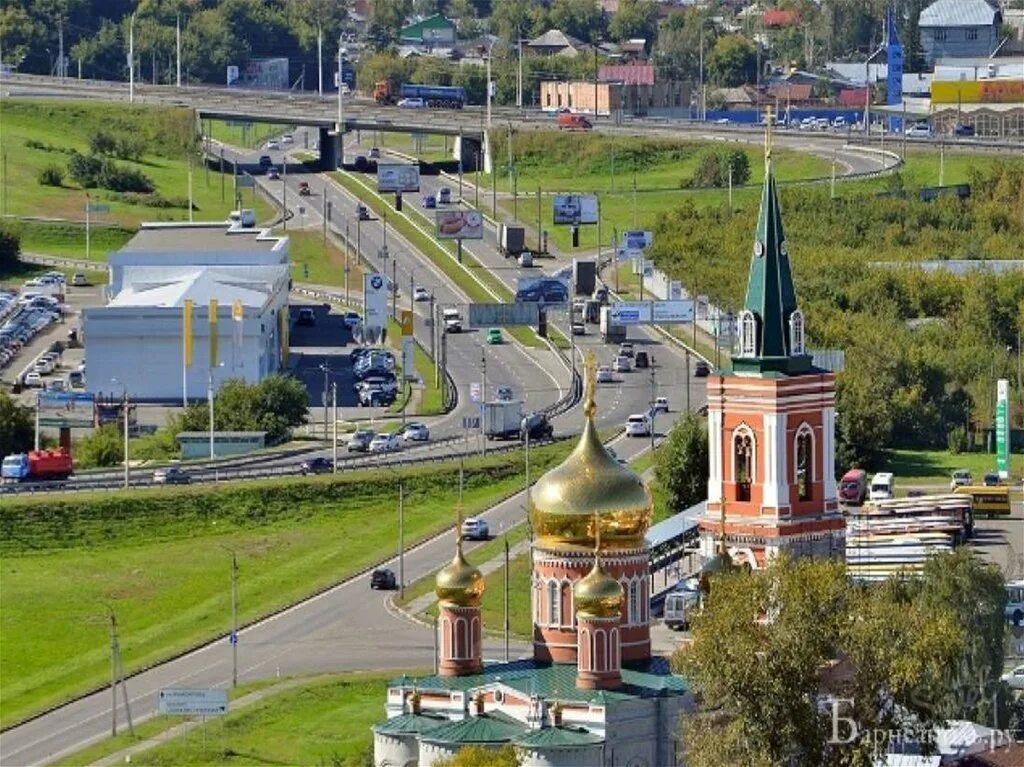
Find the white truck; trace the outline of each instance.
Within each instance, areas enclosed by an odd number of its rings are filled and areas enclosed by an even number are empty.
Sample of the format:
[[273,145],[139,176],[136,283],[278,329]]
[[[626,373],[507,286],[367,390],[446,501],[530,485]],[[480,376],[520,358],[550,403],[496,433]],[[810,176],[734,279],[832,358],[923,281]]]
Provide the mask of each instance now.
[[483,427],[485,435],[488,439],[519,439],[523,418],[522,401],[492,401],[483,403],[482,410]]
[[502,223],[499,229],[499,248],[501,253],[507,257],[517,257],[525,250],[525,228],[519,225]]
[[626,325],[614,321],[611,317],[609,306],[602,306],[600,310],[600,331],[602,338],[605,343],[613,343],[617,344],[626,341],[627,333]]

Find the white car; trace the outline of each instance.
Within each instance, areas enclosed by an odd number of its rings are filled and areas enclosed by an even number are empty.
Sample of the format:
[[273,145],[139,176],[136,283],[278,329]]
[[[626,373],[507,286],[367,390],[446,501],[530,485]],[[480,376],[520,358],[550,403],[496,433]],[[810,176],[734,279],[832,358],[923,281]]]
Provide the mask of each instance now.
[[461,527],[462,538],[476,540],[485,540],[489,538],[489,528],[485,520],[475,517],[471,517],[464,520]]
[[669,413],[669,405],[667,397],[661,396],[655,398],[653,406],[653,411],[660,413]]
[[643,437],[650,436],[651,432],[650,422],[646,415],[642,414],[635,414],[628,417],[625,432],[627,437]]
[[429,441],[429,429],[425,424],[414,422],[406,425],[401,433],[404,441]]
[[269,139],[266,144],[266,150],[276,150],[280,149],[280,143],[275,139]]
[[930,126],[925,123],[918,123],[906,129],[905,134],[907,137],[914,138],[927,138],[931,137],[932,133]]
[[397,434],[378,434],[373,438],[369,444],[368,451],[371,453],[377,453],[397,451],[401,448],[401,442]]
[[613,365],[615,372],[630,372],[632,369],[632,361],[629,356],[621,355],[615,359],[614,366]]
[[415,109],[422,108],[426,105],[422,98],[411,97],[413,98],[404,98],[398,101],[397,106],[400,108],[404,108]]
[[1001,676],[1002,680],[1012,689],[1017,690],[1024,690],[1024,665],[1019,665]]
[[292,134],[284,134],[280,140],[283,143],[293,143],[293,138]]
[[413,295],[415,302],[421,302],[430,301],[431,295],[427,289],[421,286],[414,287]]
[[597,383],[610,383],[614,381],[613,372],[610,366],[601,366],[597,368],[596,378]]
[[25,375],[25,379],[24,380],[25,386],[32,387],[43,387],[43,381],[39,372],[33,370]]
[[83,273],[79,272],[74,274],[72,278],[72,285],[76,287],[81,287],[88,286],[89,282],[87,276]]

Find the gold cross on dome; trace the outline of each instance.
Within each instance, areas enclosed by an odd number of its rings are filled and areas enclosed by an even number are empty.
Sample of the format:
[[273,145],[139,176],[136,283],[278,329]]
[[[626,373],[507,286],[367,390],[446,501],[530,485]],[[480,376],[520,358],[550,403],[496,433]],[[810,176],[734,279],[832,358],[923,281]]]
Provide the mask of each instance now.
[[587,418],[592,418],[596,411],[595,393],[596,391],[596,370],[597,368],[596,357],[592,350],[586,353],[584,366],[585,370],[584,413]]

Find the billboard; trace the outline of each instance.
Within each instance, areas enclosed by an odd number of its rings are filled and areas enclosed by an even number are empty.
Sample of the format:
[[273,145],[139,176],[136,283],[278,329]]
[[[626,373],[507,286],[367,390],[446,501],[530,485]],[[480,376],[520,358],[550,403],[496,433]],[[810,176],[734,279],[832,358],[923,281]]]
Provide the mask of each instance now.
[[365,339],[372,341],[379,337],[381,332],[387,325],[388,282],[384,275],[378,273],[364,274],[364,303],[363,334]]
[[533,277],[519,277],[516,291],[515,302],[534,302],[542,304],[555,304],[568,302],[570,295],[569,280],[563,277],[545,276]]
[[377,182],[378,192],[418,192],[420,187],[419,166],[414,164],[377,164]]
[[473,210],[444,210],[436,212],[437,234],[438,239],[482,239],[484,231],[484,219],[480,212]]
[[502,303],[488,304],[473,303],[468,305],[468,327],[483,328],[505,326],[537,326],[539,319],[539,306],[537,302],[506,304]]
[[1024,79],[1000,78],[988,80],[933,80],[930,87],[932,104],[1013,103],[1024,102]]
[[693,301],[636,301],[614,303],[609,308],[609,319],[618,324],[629,325],[692,322],[694,317]]
[[995,423],[996,439],[996,467],[1001,479],[1007,479],[1009,475],[1010,425],[1009,416],[1009,380],[1000,378],[997,382],[997,402]]
[[627,250],[642,251],[651,246],[653,239],[653,233],[649,231],[625,231],[622,236],[622,249]]
[[69,428],[90,427],[94,426],[95,416],[94,410],[95,404],[94,394],[82,392],[57,392],[43,391],[38,393],[39,425],[58,428]]
[[568,195],[555,195],[553,199],[553,210],[552,215],[554,224],[596,224],[598,220],[598,200],[596,195],[566,194]]

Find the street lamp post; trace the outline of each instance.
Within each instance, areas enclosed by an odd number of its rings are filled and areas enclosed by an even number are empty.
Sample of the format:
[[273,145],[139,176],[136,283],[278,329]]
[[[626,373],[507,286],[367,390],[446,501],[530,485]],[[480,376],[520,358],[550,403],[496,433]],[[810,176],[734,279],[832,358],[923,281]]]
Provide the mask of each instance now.
[[217,544],[231,555],[231,598],[232,626],[229,640],[232,650],[232,688],[238,687],[238,658],[237,654],[238,640],[237,597],[237,586],[238,572],[237,555],[235,550],[223,544]]
[[213,372],[215,367],[223,367],[224,363],[220,362],[215,366],[210,366],[208,377],[208,393],[209,427],[209,456],[211,460],[215,458],[215,420],[214,401]]
[[337,166],[341,169],[344,165],[344,123],[343,100],[343,76],[344,72],[343,67],[343,62],[344,58],[347,53],[346,49],[339,44],[338,55],[338,85],[337,108],[338,157]]
[[111,378],[112,383],[119,384],[123,387],[122,403],[123,417],[123,441],[124,463],[124,488],[127,489],[130,485],[129,452],[129,404],[127,392],[127,384],[115,378]]

